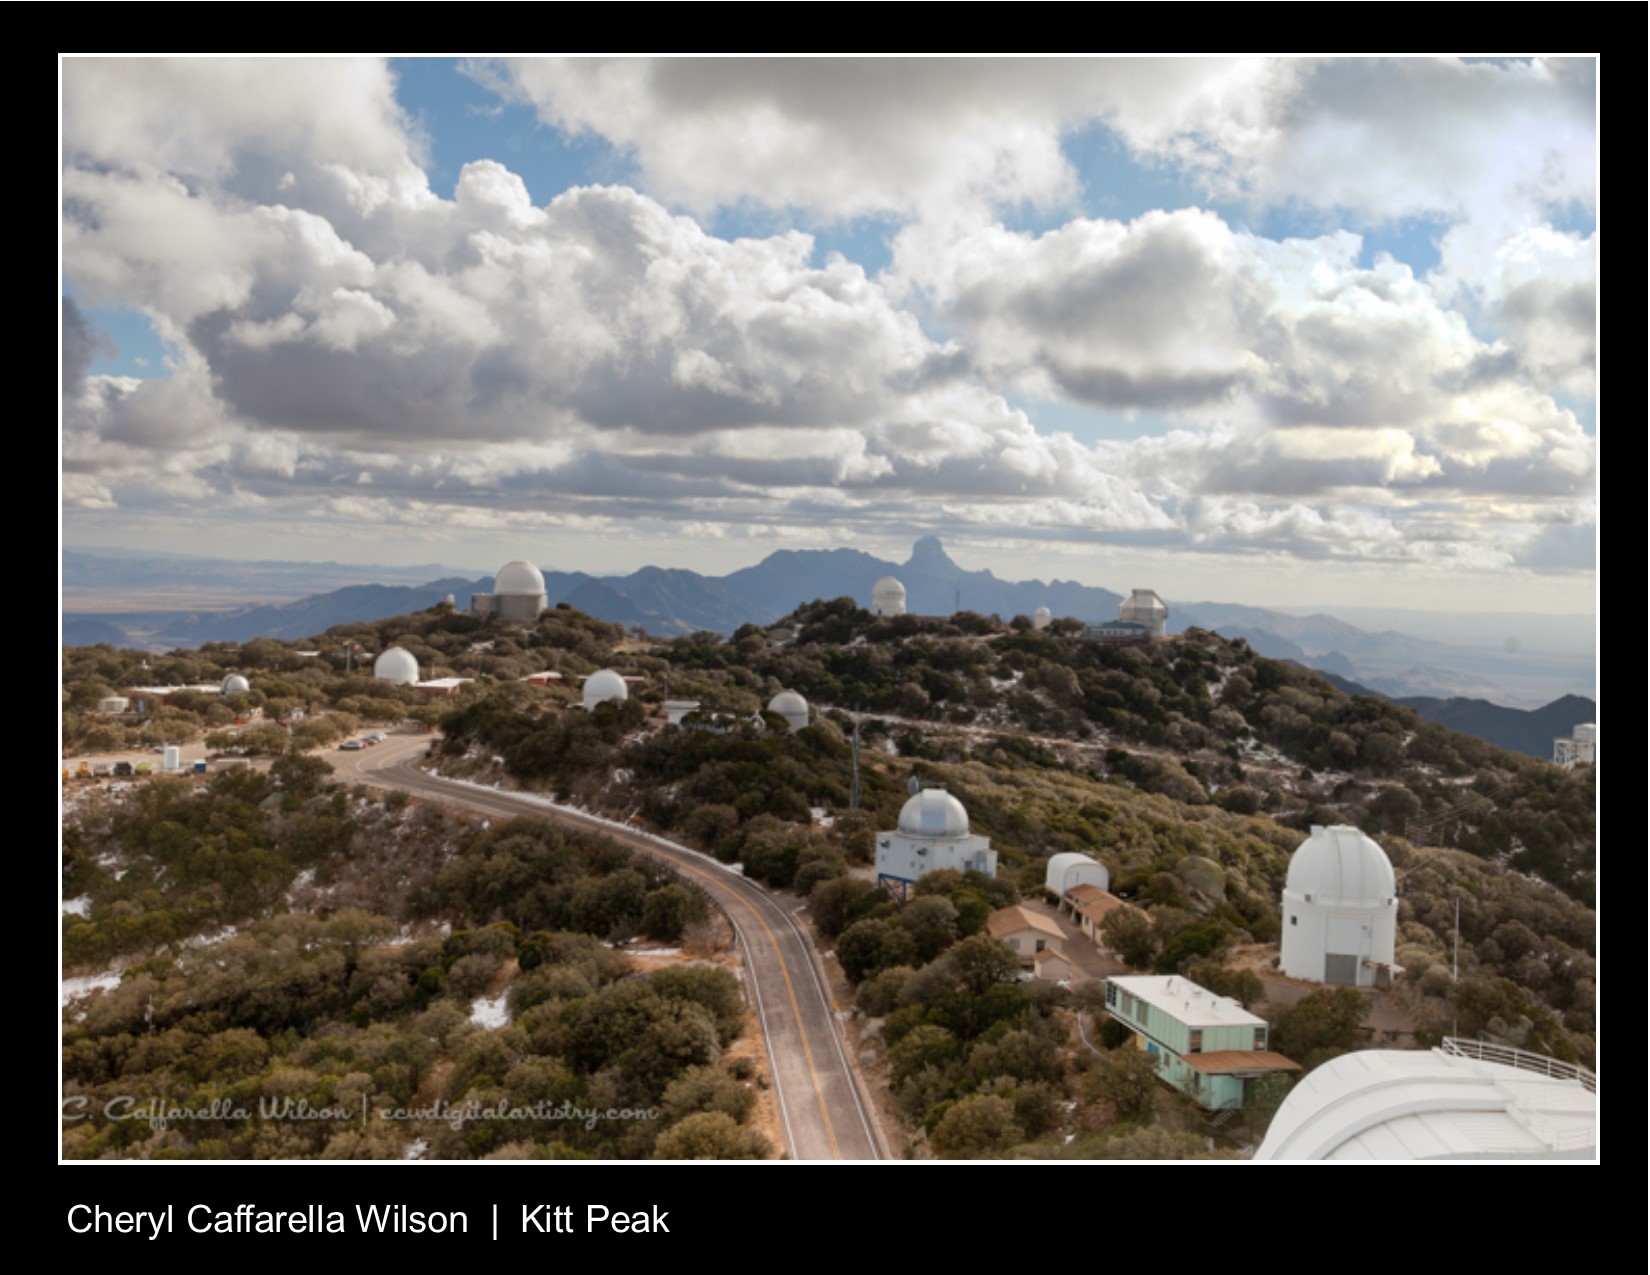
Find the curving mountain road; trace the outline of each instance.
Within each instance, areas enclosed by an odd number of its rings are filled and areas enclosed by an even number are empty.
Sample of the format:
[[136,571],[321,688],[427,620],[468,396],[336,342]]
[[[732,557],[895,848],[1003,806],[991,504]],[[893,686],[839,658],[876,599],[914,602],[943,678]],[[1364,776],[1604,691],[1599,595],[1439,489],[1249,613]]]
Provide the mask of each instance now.
[[802,1160],[872,1160],[886,1157],[868,1103],[862,1098],[834,1021],[832,1000],[805,937],[792,915],[767,890],[696,852],[654,836],[501,791],[486,790],[433,777],[412,764],[426,752],[429,737],[393,738],[374,749],[336,759],[340,774],[376,786],[398,789],[477,811],[500,816],[531,815],[602,835],[667,863],[704,888],[729,917],[743,947],[752,999],[765,1037],[779,1113],[791,1158]]

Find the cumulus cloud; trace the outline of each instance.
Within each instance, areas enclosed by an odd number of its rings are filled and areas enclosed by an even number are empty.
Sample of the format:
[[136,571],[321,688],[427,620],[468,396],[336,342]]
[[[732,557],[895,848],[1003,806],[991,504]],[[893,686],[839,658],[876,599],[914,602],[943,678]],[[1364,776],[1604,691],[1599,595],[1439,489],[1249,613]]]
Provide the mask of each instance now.
[[[186,503],[395,522],[410,512],[471,527],[513,515],[596,527],[625,519],[687,519],[724,527],[936,522],[1194,546],[1399,557],[1448,540],[1434,511],[1457,502],[1460,542],[1496,519],[1528,531],[1532,508],[1566,520],[1592,497],[1594,444],[1543,390],[1579,384],[1593,360],[1585,304],[1597,261],[1593,242],[1535,230],[1486,257],[1462,236],[1431,280],[1390,259],[1364,266],[1356,233],[1273,242],[1201,210],[1159,211],[1125,222],[1078,218],[1040,234],[1009,228],[983,208],[1071,198],[1075,186],[1058,140],[1071,121],[1106,119],[1139,149],[1199,164],[1187,140],[1208,134],[1208,180],[1247,181],[1235,156],[1257,156],[1295,125],[1286,104],[1324,89],[1324,68],[1256,62],[524,63],[484,72],[561,129],[599,131],[632,152],[654,189],[579,186],[535,207],[521,177],[493,159],[466,164],[450,199],[432,194],[418,164],[421,148],[380,63],[106,63],[65,64],[65,272],[87,303],[140,309],[177,354],[164,377],[89,377],[83,315],[65,303],[65,499],[88,510]],[[807,233],[724,240],[666,204],[701,207],[760,198],[838,217],[892,211],[908,217],[888,273],[874,278],[839,255],[816,267]],[[1004,393],[1170,415],[1180,425],[1165,437],[1086,445],[1008,404]],[[1453,297],[1499,315],[1496,339],[1475,336]]]

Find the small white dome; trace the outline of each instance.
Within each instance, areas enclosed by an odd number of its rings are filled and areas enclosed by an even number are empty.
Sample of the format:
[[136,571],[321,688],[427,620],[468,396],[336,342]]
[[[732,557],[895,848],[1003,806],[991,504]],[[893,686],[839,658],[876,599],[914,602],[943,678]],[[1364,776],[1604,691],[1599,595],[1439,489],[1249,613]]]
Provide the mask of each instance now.
[[1050,609],[1046,606],[1040,606],[1035,611],[1032,618],[1033,628],[1040,630],[1046,628],[1051,622],[1052,617]]
[[797,692],[790,690],[784,690],[774,696],[767,706],[769,711],[784,716],[791,730],[799,730],[809,725],[809,705],[805,698]]
[[621,702],[628,699],[628,687],[622,676],[610,669],[603,669],[588,677],[582,686],[583,705],[586,710],[595,708],[598,704],[606,702]]
[[247,678],[239,674],[230,674],[223,679],[220,690],[220,694],[226,697],[230,695],[246,693],[251,689]]
[[1075,852],[1064,852],[1052,856],[1048,862],[1045,883],[1047,889],[1061,895],[1080,884],[1091,884],[1102,890],[1109,890],[1109,871],[1105,866],[1087,855]]
[[417,661],[411,653],[400,647],[391,647],[379,655],[374,662],[373,673],[375,678],[399,685],[409,685],[418,682],[419,673]]
[[495,595],[535,596],[546,593],[546,585],[542,574],[538,568],[525,560],[512,560],[499,569],[495,577]]
[[922,790],[908,800],[902,808],[898,822],[899,832],[907,836],[928,837],[965,837],[969,835],[969,821],[966,811],[958,799],[942,789],[932,788]]
[[1313,827],[1311,836],[1294,852],[1287,874],[1286,889],[1289,893],[1324,904],[1333,903],[1381,905],[1395,896],[1395,878],[1390,860],[1378,844],[1353,826],[1338,825],[1327,827]]

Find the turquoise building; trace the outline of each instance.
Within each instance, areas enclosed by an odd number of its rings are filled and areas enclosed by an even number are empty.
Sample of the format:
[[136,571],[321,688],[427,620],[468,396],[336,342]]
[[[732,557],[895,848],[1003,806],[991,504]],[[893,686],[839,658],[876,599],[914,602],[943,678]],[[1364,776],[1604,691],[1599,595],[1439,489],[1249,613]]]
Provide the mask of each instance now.
[[1153,1059],[1159,1077],[1211,1112],[1243,1107],[1252,1080],[1269,1073],[1300,1071],[1298,1063],[1268,1049],[1268,1023],[1229,998],[1221,997],[1182,976],[1115,977],[1107,981],[1106,998],[1109,1014],[1134,1032],[1136,1045]]

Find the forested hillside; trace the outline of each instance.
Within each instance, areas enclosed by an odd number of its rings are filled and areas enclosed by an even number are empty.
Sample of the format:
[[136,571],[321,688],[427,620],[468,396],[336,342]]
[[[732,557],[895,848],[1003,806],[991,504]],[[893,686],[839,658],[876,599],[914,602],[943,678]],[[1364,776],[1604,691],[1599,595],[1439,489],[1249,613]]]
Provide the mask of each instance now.
[[[332,790],[303,753],[370,722],[440,722],[440,768],[455,776],[510,783],[654,827],[809,900],[809,913],[881,1026],[897,1106],[940,1154],[998,1154],[1040,1145],[1116,1154],[1190,1154],[1195,1144],[1130,1143],[1131,1077],[1072,1055],[1065,994],[1013,984],[983,928],[991,909],[1040,888],[1047,856],[1076,849],[1103,861],[1139,924],[1109,937],[1134,967],[1187,973],[1238,996],[1250,993],[1227,954],[1277,938],[1279,892],[1290,855],[1311,824],[1354,823],[1380,838],[1400,876],[1399,994],[1425,1035],[1454,1029],[1590,1062],[1594,1056],[1594,775],[1506,752],[1203,631],[1148,645],[1112,646],[972,614],[878,620],[844,599],[811,603],[779,625],[655,642],[559,607],[527,629],[483,622],[444,607],[293,643],[218,644],[158,660],[104,646],[65,651],[65,742],[89,750],[225,732],[224,715],[262,720],[233,740],[282,755],[268,774],[217,779],[203,796],[157,784],[121,807],[77,813],[65,831],[65,894],[90,898],[87,916],[65,918],[67,959],[85,966],[163,951],[68,1029],[76,1082],[96,1088],[150,1065],[147,1037],[169,1032],[181,1057],[221,1034],[251,1030],[262,1042],[229,1068],[242,1081],[296,1065],[318,1075],[378,1074],[362,1060],[316,1070],[313,1039],[347,1060],[359,1032],[385,1042],[411,1031],[427,1060],[505,1049],[508,1058],[455,1065],[447,1092],[502,1086],[528,1064],[533,1088],[636,1099],[598,1088],[612,1057],[580,1050],[577,1024],[631,990],[610,948],[577,947],[568,971],[521,977],[554,986],[503,1032],[465,1043],[463,1006],[508,959],[527,970],[537,948],[692,924],[689,905],[656,870],[543,830],[504,839],[501,830],[361,840],[367,821],[446,819],[414,802],[402,809]],[[939,877],[901,905],[860,878],[877,829],[892,827],[912,777],[947,785],[1001,856],[998,880]],[[640,1063],[649,1102],[689,1076],[707,1092],[691,1113],[723,1112],[724,1150],[747,1134],[716,1059],[727,1038],[698,1025],[675,1070]],[[247,963],[235,977],[302,991],[232,1003],[197,1010],[192,989],[212,960],[251,933],[298,965]],[[181,696],[145,722],[100,718],[97,698],[130,685],[217,681],[232,670],[252,681],[242,697]],[[474,679],[444,708],[345,666],[395,643],[413,652],[428,675]],[[1277,1026],[1276,1041],[1310,1065],[1356,1042],[1358,1030],[1326,1009]],[[601,666],[633,678],[629,701],[577,709],[577,682]],[[628,1155],[633,1145],[546,1130],[533,1147]],[[795,734],[764,706],[782,688],[808,697],[813,719]],[[700,700],[704,730],[665,727],[664,699]],[[480,939],[393,941],[403,927],[442,922]],[[188,935],[230,923],[242,933],[209,949],[188,946]],[[393,1093],[421,1091],[438,1071],[414,1069]],[[130,1132],[105,1131],[74,1154],[97,1154]],[[503,1132],[458,1147],[464,1155],[499,1150]],[[366,939],[331,934],[345,906]],[[1460,906],[1460,980],[1451,977],[1456,907]],[[564,676],[546,687],[520,680],[545,669]],[[851,809],[856,734],[862,802]]]

